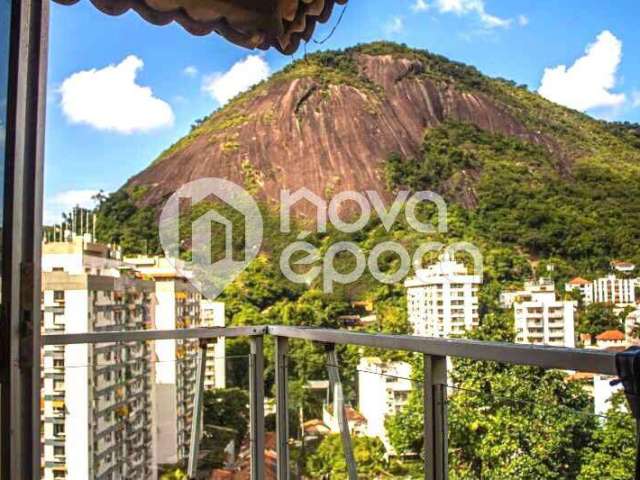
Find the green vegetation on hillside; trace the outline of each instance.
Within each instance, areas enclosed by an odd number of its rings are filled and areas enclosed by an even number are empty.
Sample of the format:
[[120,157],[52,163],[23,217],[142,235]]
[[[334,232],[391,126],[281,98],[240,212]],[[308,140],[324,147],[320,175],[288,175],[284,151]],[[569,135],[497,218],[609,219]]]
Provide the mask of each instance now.
[[519,246],[534,257],[557,257],[570,261],[584,270],[605,269],[612,258],[624,258],[640,263],[640,211],[635,203],[640,194],[640,165],[616,164],[594,161],[578,161],[572,167],[572,172],[566,175],[550,154],[543,148],[515,138],[487,132],[468,124],[447,122],[426,132],[420,158],[404,159],[392,154],[385,165],[386,177],[391,188],[407,187],[413,190],[436,190],[455,202],[469,202],[467,226],[474,236],[495,244]]
[[120,245],[125,253],[157,254],[161,253],[158,234],[157,211],[154,207],[139,207],[134,203],[144,192],[144,187],[137,187],[130,192],[124,189],[119,190],[107,196],[103,195],[98,196],[99,205],[97,209],[96,235],[101,242]]

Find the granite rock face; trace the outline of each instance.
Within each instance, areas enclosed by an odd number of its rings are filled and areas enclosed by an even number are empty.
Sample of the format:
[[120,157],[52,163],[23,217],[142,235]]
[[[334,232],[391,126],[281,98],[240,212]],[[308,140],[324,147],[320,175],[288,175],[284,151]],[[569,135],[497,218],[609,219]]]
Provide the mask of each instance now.
[[[324,81],[311,75],[292,78],[274,78],[257,87],[240,101],[234,101],[214,114],[203,124],[147,168],[131,179],[124,188],[143,186],[145,193],[139,201],[146,205],[157,205],[184,183],[203,177],[221,177],[246,185],[249,178],[257,196],[266,201],[279,201],[281,189],[296,190],[304,186],[324,198],[345,190],[375,190],[388,197],[381,167],[390,154],[395,152],[405,157],[417,156],[426,130],[448,119],[468,122],[486,130],[518,137],[553,151],[558,149],[553,139],[539,132],[531,131],[502,104],[490,95],[429,76],[428,67],[418,59],[391,55],[374,55],[351,53],[351,59],[361,83]],[[473,205],[473,197],[459,198],[463,204]],[[303,207],[300,211],[303,215],[310,213]]]

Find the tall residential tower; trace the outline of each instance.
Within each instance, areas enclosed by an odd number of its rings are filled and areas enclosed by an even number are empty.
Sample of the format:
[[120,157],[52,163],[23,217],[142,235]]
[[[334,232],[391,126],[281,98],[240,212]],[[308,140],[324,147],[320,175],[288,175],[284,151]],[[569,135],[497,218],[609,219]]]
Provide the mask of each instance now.
[[[44,480],[63,479],[76,480],[93,479],[154,478],[152,430],[152,353],[146,344],[138,342],[105,343],[58,346],[45,346],[43,354],[43,476]],[[119,252],[108,246],[94,243],[90,235],[74,236],[67,232],[65,241],[44,243],[42,260],[43,282],[43,327],[45,333],[82,333],[146,329],[152,317],[154,287],[152,283],[135,278],[123,270]]]
[[424,269],[416,270],[416,276],[404,281],[407,290],[408,312],[408,317],[415,335],[438,337],[447,337],[451,335],[460,334],[477,326],[479,321],[478,310],[478,287],[481,282],[481,276],[468,274],[466,267],[445,254],[439,262]]

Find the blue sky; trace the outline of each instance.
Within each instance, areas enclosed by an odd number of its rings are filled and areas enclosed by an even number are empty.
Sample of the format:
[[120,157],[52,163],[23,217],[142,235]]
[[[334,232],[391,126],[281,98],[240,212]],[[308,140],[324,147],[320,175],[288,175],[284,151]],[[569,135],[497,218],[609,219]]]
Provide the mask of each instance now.
[[[99,190],[113,191],[155,159],[157,155],[187,132],[194,119],[207,115],[242,87],[260,79],[302,55],[286,56],[275,51],[253,52],[234,46],[216,35],[192,37],[176,24],[160,27],[149,25],[132,12],[116,18],[102,15],[86,0],[70,8],[52,4],[51,21],[45,173],[45,221],[54,222],[62,211],[78,203],[87,205],[92,194]],[[343,48],[360,42],[387,39],[430,50],[475,66],[488,75],[509,78],[556,101],[606,119],[640,121],[640,31],[637,27],[640,5],[636,0],[601,1],[591,0],[351,0],[337,31],[323,46],[311,42],[306,51],[329,48]],[[342,7],[338,7],[332,20],[318,28],[314,38],[323,39],[335,23]]]

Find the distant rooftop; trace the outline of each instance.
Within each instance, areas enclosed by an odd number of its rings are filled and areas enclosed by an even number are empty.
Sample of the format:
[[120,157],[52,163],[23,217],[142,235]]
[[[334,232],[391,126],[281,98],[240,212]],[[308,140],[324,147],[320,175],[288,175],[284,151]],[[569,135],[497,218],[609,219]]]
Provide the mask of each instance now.
[[602,341],[623,341],[625,338],[625,334],[618,330],[609,330],[602,333],[596,337],[597,340]]

